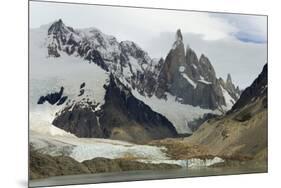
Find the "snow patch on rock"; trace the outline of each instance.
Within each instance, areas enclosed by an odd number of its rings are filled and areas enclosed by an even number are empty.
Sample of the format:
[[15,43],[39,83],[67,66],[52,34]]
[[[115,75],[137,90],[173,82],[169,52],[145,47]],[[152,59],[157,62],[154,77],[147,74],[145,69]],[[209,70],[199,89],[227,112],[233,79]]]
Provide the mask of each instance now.
[[186,104],[182,104],[178,102],[177,103],[176,97],[168,93],[166,93],[167,97],[167,99],[160,99],[154,96],[150,97],[146,97],[139,94],[136,90],[132,90],[133,95],[140,100],[151,107],[152,109],[153,110],[165,116],[175,127],[177,131],[177,132],[182,134],[187,133],[191,134],[192,132],[187,123],[196,119],[201,118],[207,113],[219,114],[221,113],[217,110],[213,110],[200,108],[198,105],[197,107],[190,105]]
[[185,71],[185,67],[184,66],[180,66],[179,68],[179,72],[181,72],[181,73]]
[[187,74],[183,73],[180,74],[184,77],[182,78],[185,78],[194,88],[194,90],[197,86],[197,84],[190,78],[189,78]]
[[225,110],[230,110],[234,104],[235,102],[235,101],[223,87],[221,85],[221,89],[223,93],[223,94],[226,104],[223,108]]

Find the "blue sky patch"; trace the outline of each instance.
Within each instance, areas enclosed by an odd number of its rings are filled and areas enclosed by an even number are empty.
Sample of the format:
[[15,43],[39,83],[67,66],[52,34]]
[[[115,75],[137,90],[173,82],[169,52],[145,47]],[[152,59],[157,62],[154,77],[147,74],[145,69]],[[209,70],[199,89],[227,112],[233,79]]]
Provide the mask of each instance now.
[[241,32],[234,33],[233,36],[237,39],[243,42],[257,43],[259,44],[268,42],[267,41],[267,39],[263,36],[250,34],[250,33],[239,31]]

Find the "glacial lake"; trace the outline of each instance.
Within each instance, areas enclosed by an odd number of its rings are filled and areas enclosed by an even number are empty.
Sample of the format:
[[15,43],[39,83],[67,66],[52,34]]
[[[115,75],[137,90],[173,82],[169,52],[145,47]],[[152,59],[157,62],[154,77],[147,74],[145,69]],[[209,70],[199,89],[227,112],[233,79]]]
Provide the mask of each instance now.
[[145,180],[168,179],[178,178],[195,177],[213,176],[222,175],[235,175],[240,174],[263,173],[267,173],[267,167],[239,167],[231,168],[227,167],[219,168],[211,168],[203,167],[201,168],[185,168],[169,170],[157,171],[150,170],[138,171],[129,171],[109,173],[103,173],[80,175],[62,176],[52,177],[44,179],[34,180],[29,181],[29,187],[54,186],[66,185],[85,184],[105,183],[114,182],[136,181]]

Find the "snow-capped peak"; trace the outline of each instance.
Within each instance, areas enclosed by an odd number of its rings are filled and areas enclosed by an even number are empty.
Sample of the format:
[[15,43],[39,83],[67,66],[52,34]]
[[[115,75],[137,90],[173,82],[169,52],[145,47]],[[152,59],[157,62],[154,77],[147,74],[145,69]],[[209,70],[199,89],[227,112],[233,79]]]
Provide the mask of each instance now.
[[62,34],[67,34],[71,32],[71,29],[65,26],[65,25],[61,19],[58,19],[60,20],[54,22],[50,27],[48,30],[48,35],[55,34],[53,35]]

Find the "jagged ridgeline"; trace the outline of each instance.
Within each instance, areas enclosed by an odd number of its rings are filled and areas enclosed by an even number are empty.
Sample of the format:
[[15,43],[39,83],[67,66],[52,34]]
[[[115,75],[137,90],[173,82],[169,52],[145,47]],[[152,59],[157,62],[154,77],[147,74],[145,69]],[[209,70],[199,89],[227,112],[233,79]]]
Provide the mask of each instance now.
[[[212,115],[223,113],[230,109],[240,96],[240,90],[232,82],[230,74],[225,82],[222,78],[217,78],[215,70],[207,56],[203,54],[198,58],[196,54],[189,46],[185,47],[181,31],[177,30],[176,39],[167,57],[158,59],[152,58],[133,41],[118,41],[115,37],[107,35],[95,28],[77,29],[66,26],[61,19],[48,26],[45,44],[45,50],[48,55],[48,60],[53,61],[63,60],[70,57],[80,60],[83,67],[83,62],[97,65],[108,77],[100,90],[104,90],[103,101],[96,101],[95,95],[90,95],[92,87],[98,87],[88,83],[92,79],[99,79],[94,73],[86,80],[81,80],[80,84],[85,83],[78,93],[73,94],[74,98],[65,92],[62,101],[54,119],[53,124],[58,127],[81,137],[97,137],[110,138],[133,141],[142,141],[177,136],[181,134],[190,134],[199,127],[206,117],[213,117]],[[42,93],[40,103],[56,95],[49,93]],[[67,86],[59,85],[67,90]],[[51,105],[46,103],[42,105]]]
[[209,60],[203,53],[198,60],[196,53],[188,46],[185,52],[181,31],[177,29],[176,36],[176,40],[166,58],[158,60],[150,58],[146,52],[141,49],[138,45],[130,41],[122,41],[119,44],[115,37],[105,35],[96,29],[87,29],[82,31],[78,30],[76,32],[73,28],[65,26],[61,19],[50,26],[48,33],[50,41],[48,48],[50,56],[59,57],[61,52],[65,52],[70,55],[75,53],[84,58],[99,65],[105,70],[109,70],[117,75],[122,74],[134,89],[136,88],[141,94],[151,96],[155,93],[158,98],[166,97],[165,92],[175,95],[180,103],[211,109],[215,109],[221,106],[226,106],[229,99],[223,96],[223,89],[225,89],[232,98],[232,104],[236,101],[240,94],[239,88],[234,86],[229,73],[225,83],[222,78],[217,79],[215,71]]
[[[230,106],[238,99],[240,91],[236,89],[229,75],[226,84],[221,77],[219,80],[211,63],[207,57],[203,53],[198,60],[196,53],[188,46],[185,50],[182,35],[179,29],[176,34],[176,40],[173,45],[173,47],[168,54],[159,75],[158,80],[159,85],[156,91],[156,94],[159,98],[166,97],[166,91],[177,97],[178,101],[184,104],[190,104],[194,106],[198,106],[209,109],[217,109],[223,106]],[[225,96],[228,94],[231,98]]]

